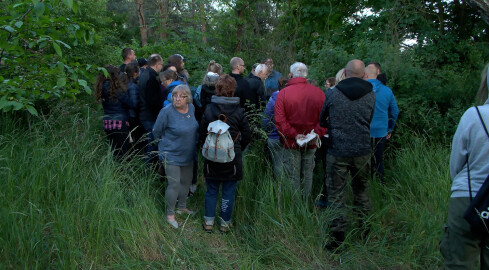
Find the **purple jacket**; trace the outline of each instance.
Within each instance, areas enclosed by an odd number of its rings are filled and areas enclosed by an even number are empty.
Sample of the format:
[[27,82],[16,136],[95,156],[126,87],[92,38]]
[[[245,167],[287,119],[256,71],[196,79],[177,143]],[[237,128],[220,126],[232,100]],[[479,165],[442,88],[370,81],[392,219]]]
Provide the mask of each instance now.
[[274,91],[276,92],[273,92],[270,98],[267,103],[262,119],[262,127],[265,131],[270,139],[280,139],[278,131],[275,124],[274,113],[274,108],[277,97],[279,91]]

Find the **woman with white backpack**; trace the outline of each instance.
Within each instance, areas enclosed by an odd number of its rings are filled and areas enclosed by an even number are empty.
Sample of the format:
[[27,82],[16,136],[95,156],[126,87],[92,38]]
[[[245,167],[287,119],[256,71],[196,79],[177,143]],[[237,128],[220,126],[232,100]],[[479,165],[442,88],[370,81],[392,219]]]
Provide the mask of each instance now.
[[251,139],[251,133],[248,122],[243,109],[240,106],[240,102],[239,97],[233,97],[236,87],[236,82],[234,78],[228,75],[221,75],[216,84],[215,94],[211,99],[211,103],[206,107],[201,121],[199,145],[203,145],[208,133],[208,128],[211,123],[219,119],[229,126],[228,130],[229,134],[234,142],[234,157],[229,160],[216,159],[212,158],[208,155],[204,160],[204,175],[206,180],[205,207],[205,211],[203,227],[206,232],[212,232],[215,220],[217,200],[220,186],[222,186],[222,194],[220,218],[221,219],[220,232],[227,232],[231,225],[231,219],[237,182],[242,179],[243,175],[242,164],[242,151],[249,143]]

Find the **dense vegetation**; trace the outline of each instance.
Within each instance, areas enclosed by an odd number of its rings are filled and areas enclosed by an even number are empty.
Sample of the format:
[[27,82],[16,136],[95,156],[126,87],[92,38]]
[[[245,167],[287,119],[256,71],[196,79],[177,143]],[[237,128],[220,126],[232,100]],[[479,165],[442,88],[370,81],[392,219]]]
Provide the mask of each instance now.
[[[433,268],[442,264],[438,246],[449,196],[448,157],[450,141],[460,115],[473,103],[482,68],[489,58],[487,27],[474,10],[462,0],[398,1],[345,0],[337,1],[299,0],[284,1],[270,0],[136,0],[34,0],[13,1],[0,1],[0,172],[0,268],[161,268],[328,268],[357,269],[385,267],[390,269]],[[322,86],[325,78],[333,75],[352,58],[380,62],[398,101],[401,113],[397,128],[387,153],[387,186],[383,187],[374,181],[370,191],[373,209],[370,219],[372,230],[369,239],[361,240],[354,227],[341,254],[335,255],[321,249],[328,234],[328,223],[331,210],[322,211],[314,208],[311,201],[301,202],[284,181],[274,180],[263,158],[263,141],[257,140],[245,157],[245,178],[239,185],[234,217],[235,229],[230,235],[205,234],[200,227],[204,186],[200,177],[198,193],[189,201],[198,214],[187,218],[183,229],[173,230],[164,222],[163,182],[136,157],[128,165],[114,162],[100,125],[101,109],[90,96],[94,76],[106,63],[121,64],[120,50],[128,46],[134,48],[139,58],[156,52],[165,57],[177,52],[189,58],[185,65],[189,72],[191,85],[199,84],[208,62],[213,59],[223,64],[227,73],[229,59],[236,55],[243,58],[249,70],[253,63],[272,56],[276,68],[285,75],[291,62],[302,61],[310,67],[310,77]],[[322,173],[319,168],[315,173],[314,196],[319,193]],[[138,9],[144,14],[144,24],[140,24]]]

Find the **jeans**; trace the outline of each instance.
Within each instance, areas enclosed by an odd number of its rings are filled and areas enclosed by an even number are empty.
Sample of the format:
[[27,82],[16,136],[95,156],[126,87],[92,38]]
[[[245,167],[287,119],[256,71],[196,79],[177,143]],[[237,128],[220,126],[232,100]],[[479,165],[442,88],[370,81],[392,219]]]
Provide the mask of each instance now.
[[386,138],[387,137],[382,137],[380,138],[371,138],[372,149],[373,153],[371,160],[371,176],[373,179],[373,177],[376,172],[378,176],[381,183],[385,184],[384,179],[383,153],[385,148]]
[[221,209],[220,216],[223,222],[229,224],[231,221],[231,217],[234,203],[235,199],[235,194],[237,183],[237,181],[215,181],[206,179],[206,183],[207,189],[205,195],[205,214],[204,219],[207,221],[214,220],[216,213],[217,197],[218,199],[219,188],[222,184],[222,190]]
[[283,168],[282,169],[283,163],[283,148],[279,139],[274,139],[268,138],[267,142],[268,148],[270,151],[271,156],[273,164],[273,169],[274,175],[276,178],[280,178],[282,176]]
[[[303,148],[299,149],[284,149],[283,153],[285,158],[284,163],[284,171],[287,177],[291,179],[294,186],[298,191],[302,190],[303,196],[308,196],[311,192],[313,176],[313,172],[315,165],[314,156],[316,149],[310,149]],[[301,183],[303,187],[301,188]]]

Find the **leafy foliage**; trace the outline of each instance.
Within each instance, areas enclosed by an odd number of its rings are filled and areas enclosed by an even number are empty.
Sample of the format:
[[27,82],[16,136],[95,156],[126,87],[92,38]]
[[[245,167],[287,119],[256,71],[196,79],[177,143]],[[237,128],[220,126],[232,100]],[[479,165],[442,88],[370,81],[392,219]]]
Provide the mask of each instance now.
[[78,9],[77,1],[67,0],[63,1],[65,9],[59,6],[56,0],[49,1],[15,1],[15,3],[1,3],[0,7],[5,13],[0,16],[0,44],[1,50],[0,61],[0,111],[15,111],[25,109],[33,115],[37,115],[36,103],[40,100],[47,100],[51,102],[63,98],[74,98],[80,92],[91,93],[87,80],[90,73],[91,65],[82,64],[70,57],[69,52],[73,47],[81,43],[89,44],[93,43],[93,30],[90,24],[79,21],[74,17],[65,16],[76,13]]

